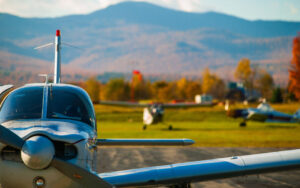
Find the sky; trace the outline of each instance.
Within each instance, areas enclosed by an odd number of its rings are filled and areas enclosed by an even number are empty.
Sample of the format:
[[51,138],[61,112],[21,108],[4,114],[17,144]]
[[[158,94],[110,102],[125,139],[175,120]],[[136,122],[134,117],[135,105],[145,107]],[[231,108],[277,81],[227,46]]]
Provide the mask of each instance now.
[[[296,21],[300,21],[300,0],[142,0],[144,1],[165,7],[188,12],[200,12],[214,11],[224,13],[246,19],[251,20],[277,20]],[[87,14],[97,10],[102,9],[114,4],[129,0],[0,0],[0,12],[4,13],[8,13],[23,17],[56,17],[74,14]],[[134,2],[138,0],[130,0]]]

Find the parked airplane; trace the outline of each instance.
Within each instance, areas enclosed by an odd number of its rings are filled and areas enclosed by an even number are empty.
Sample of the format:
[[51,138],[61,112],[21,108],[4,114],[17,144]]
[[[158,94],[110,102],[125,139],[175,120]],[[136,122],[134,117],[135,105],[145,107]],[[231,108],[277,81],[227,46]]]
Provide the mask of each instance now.
[[300,110],[299,110],[294,114],[292,115],[280,112],[273,109],[268,103],[264,102],[263,102],[257,106],[257,108],[237,109],[233,110],[229,110],[227,111],[227,115],[234,118],[242,117],[244,121],[240,123],[240,126],[246,126],[246,122],[250,120],[250,121],[271,122],[283,122],[287,123],[292,122],[300,122]]
[[186,108],[195,107],[212,106],[215,104],[211,103],[162,103],[152,103],[144,104],[135,102],[115,101],[100,101],[99,104],[106,105],[122,106],[127,107],[142,107],[144,108],[143,113],[143,130],[146,130],[148,125],[156,125],[160,123],[167,125],[169,130],[173,130],[173,126],[170,124],[164,123],[163,119],[164,113],[164,109],[167,108]]
[[[28,188],[57,188],[78,187],[93,188],[98,187],[102,188],[165,185],[180,185],[185,188],[190,182],[211,180],[215,179],[261,173],[294,169],[300,167],[300,150],[293,150],[216,159],[136,169],[98,174],[94,171],[96,167],[96,153],[97,145],[105,145],[122,144],[126,145],[135,144],[192,144],[192,140],[185,139],[181,140],[160,140],[150,139],[146,140],[124,139],[97,139],[97,129],[93,105],[87,93],[81,88],[71,85],[60,83],[60,72],[56,70],[60,67],[60,36],[58,31],[55,44],[56,48],[54,83],[49,83],[29,84],[9,92],[1,104],[0,111],[0,187],[5,188],[17,187]],[[3,92],[9,91],[4,88]]]

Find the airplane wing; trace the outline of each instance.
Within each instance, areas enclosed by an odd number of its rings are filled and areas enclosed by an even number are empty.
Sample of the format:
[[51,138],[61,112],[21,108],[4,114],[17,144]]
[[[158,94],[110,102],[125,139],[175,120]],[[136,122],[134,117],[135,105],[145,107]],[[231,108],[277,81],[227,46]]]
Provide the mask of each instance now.
[[147,145],[151,146],[168,145],[184,145],[182,146],[194,144],[194,141],[189,139],[97,139],[97,145]]
[[251,109],[247,110],[249,111],[247,118],[247,119],[256,121],[267,122],[292,122],[293,120],[293,115],[288,114],[280,112],[274,110],[269,112],[262,112],[258,110],[254,109],[255,110]]
[[165,108],[183,108],[198,107],[208,107],[216,105],[213,103],[190,103],[186,102],[188,103],[166,103],[161,105]]
[[[187,102],[185,103],[157,103],[161,106],[165,108],[184,108],[195,107],[199,107],[212,106],[216,104],[212,103],[197,103]],[[150,103],[139,103],[135,102],[121,101],[100,101],[99,104],[106,105],[122,106],[127,107],[148,107],[154,104]]]
[[173,185],[200,181],[204,181],[245,175],[272,172],[300,168],[300,149],[296,150],[292,150],[258,154],[241,156],[237,156],[226,158],[222,158],[210,160],[199,161],[167,165],[121,171],[97,174],[99,177],[110,184],[117,187],[130,187],[156,185]]
[[100,101],[99,104],[106,105],[120,106],[129,107],[147,107],[151,105],[149,104],[143,104],[135,102],[121,101]]

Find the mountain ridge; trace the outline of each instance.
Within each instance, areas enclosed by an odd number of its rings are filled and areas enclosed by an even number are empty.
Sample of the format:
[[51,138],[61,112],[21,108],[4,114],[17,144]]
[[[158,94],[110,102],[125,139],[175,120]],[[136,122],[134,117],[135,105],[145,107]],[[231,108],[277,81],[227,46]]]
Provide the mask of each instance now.
[[[94,72],[98,74],[105,72],[129,72],[133,69],[138,69],[147,74],[169,74],[201,74],[201,70],[207,66],[225,78],[230,77],[224,73],[224,67],[235,67],[239,59],[246,57],[251,59],[253,64],[257,64],[266,69],[278,78],[277,82],[286,82],[289,63],[291,56],[292,39],[300,29],[300,22],[278,21],[251,21],[232,16],[214,12],[200,13],[189,13],[165,8],[142,2],[124,2],[84,15],[72,15],[55,18],[26,18],[0,13],[0,40],[0,51],[6,51],[12,54],[21,55],[40,60],[53,61],[53,49],[33,50],[34,47],[53,41],[53,33],[59,27],[62,32],[62,40],[80,48],[81,50],[63,47],[62,62],[76,68]],[[8,66],[0,65],[1,69],[6,70]],[[278,76],[282,70],[284,70],[283,76]],[[15,63],[7,59],[6,62]]]

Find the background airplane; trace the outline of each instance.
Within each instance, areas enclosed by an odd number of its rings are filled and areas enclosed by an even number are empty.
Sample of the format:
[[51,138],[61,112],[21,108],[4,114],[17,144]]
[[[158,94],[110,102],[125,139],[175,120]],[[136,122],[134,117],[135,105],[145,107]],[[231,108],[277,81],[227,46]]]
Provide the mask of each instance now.
[[257,106],[257,108],[236,109],[232,110],[228,109],[227,114],[229,117],[238,118],[240,117],[243,118],[243,122],[240,123],[240,126],[246,126],[246,122],[250,120],[251,121],[268,122],[272,122],[289,123],[300,122],[300,110],[298,110],[294,115],[288,114],[274,110],[268,103],[264,102],[263,102]]
[[107,188],[116,187],[151,186],[164,185],[182,187],[189,187],[189,182],[210,180],[245,175],[294,169],[300,167],[300,150],[293,150],[224,158],[151,167],[97,174],[95,170],[97,145],[132,144],[192,144],[193,140],[183,139],[161,140],[117,139],[97,139],[97,127],[93,105],[87,93],[81,88],[71,85],[60,83],[60,53],[60,32],[57,32],[55,45],[56,47],[54,83],[50,83],[30,84],[14,90],[7,95],[1,104],[0,117],[0,186],[4,188],[9,187],[35,188],[62,187],[88,187],[99,187]]
[[189,102],[187,103],[183,102],[179,103],[144,103],[146,104],[134,102],[116,101],[100,101],[99,104],[106,105],[120,106],[127,107],[140,107],[144,108],[143,113],[143,130],[146,130],[148,125],[156,125],[159,123],[161,123],[168,126],[168,129],[172,131],[173,127],[171,124],[168,124],[163,121],[164,111],[165,108],[184,108],[199,107],[212,106],[215,104],[211,103],[193,103]]

